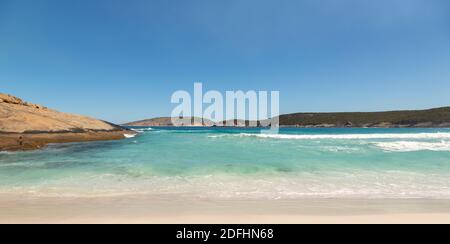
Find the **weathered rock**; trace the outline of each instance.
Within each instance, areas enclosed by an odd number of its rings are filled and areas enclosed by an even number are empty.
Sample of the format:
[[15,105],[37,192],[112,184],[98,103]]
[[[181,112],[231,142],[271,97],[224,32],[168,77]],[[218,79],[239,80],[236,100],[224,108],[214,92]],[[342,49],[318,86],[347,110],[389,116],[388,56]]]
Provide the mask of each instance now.
[[393,127],[393,124],[389,122],[381,122],[383,123],[379,123],[372,126],[373,127],[384,128],[388,128]]
[[329,128],[336,127],[336,125],[334,124],[317,124],[319,125],[315,125],[311,127],[320,128]]
[[433,125],[433,123],[431,122],[421,122],[423,123],[418,123],[414,125],[413,126],[413,127],[422,128],[432,127]]
[[438,127],[445,128],[450,128],[450,123],[449,123],[445,122],[447,123],[442,123],[438,125]]
[[87,131],[91,130],[96,131],[105,131],[123,129],[121,127],[99,120],[79,115],[64,113],[49,109],[44,109],[43,106],[26,102],[19,98],[5,94],[0,94],[0,98],[3,102],[0,105],[0,132],[16,133],[33,132],[53,132],[76,131]]
[[16,97],[6,94],[1,94],[0,92],[0,101],[1,99],[2,103],[17,104],[23,104],[23,101],[20,99]]
[[58,143],[123,139],[128,135],[133,135],[135,132],[113,124],[84,116],[64,113],[49,109],[40,105],[25,102],[18,98],[4,94],[0,94],[0,150],[27,150],[40,148],[50,143]]

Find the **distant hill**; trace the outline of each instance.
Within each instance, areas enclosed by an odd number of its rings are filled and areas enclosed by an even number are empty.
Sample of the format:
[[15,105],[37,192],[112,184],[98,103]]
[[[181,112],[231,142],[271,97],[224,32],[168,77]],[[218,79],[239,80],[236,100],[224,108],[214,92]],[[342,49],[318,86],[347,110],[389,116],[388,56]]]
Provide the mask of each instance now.
[[[387,112],[348,112],[326,113],[298,113],[281,115],[279,121],[281,127],[317,127],[321,128],[326,127],[369,127],[392,128],[412,127],[425,128],[438,127],[436,128],[450,127],[450,107],[437,108],[425,110],[385,111]],[[124,125],[130,126],[173,126],[170,116],[169,117],[158,118],[133,122]],[[232,125],[237,126],[249,125],[249,121],[237,120],[227,122]],[[213,124],[209,119],[206,123],[197,123],[193,126],[209,126]]]
[[179,124],[177,125],[188,126],[211,126],[215,124],[211,121],[206,119],[197,118],[193,117],[185,118],[183,120],[185,119],[191,123],[184,123],[178,118],[174,118],[174,120],[170,117],[158,117],[160,118],[155,118],[138,121],[132,122],[123,125],[128,126],[174,126],[173,122],[172,121],[179,121],[175,123]]
[[283,115],[280,116],[280,125],[284,126],[307,127],[390,127],[450,127],[450,107],[444,107],[426,110],[389,111],[385,112],[353,112],[331,113],[299,113]]

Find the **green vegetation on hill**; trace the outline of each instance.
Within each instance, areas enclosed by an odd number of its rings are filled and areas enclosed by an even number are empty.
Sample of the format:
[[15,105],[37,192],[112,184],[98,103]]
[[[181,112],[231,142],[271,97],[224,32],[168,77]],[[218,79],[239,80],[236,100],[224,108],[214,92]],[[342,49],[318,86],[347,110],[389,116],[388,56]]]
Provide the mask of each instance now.
[[395,111],[381,112],[354,112],[332,113],[299,113],[283,115],[280,116],[280,125],[285,126],[296,126],[305,127],[309,126],[316,127],[450,127],[450,107],[445,107],[439,108],[425,110]]
[[[443,127],[450,127],[450,107],[443,107],[434,109],[424,110],[392,111],[382,112],[353,112],[331,113],[300,113],[281,115],[279,122],[280,126],[289,127],[387,127],[416,127],[420,128]],[[131,126],[173,126],[171,117],[163,117],[133,122],[124,125]],[[239,126],[249,126],[249,121],[239,120],[229,120],[226,125]],[[204,119],[204,123],[192,123],[192,125],[199,126],[209,126],[215,124],[211,121]],[[224,123],[215,125],[222,126]],[[191,122],[195,121],[191,117]],[[257,123],[260,126],[259,120]]]

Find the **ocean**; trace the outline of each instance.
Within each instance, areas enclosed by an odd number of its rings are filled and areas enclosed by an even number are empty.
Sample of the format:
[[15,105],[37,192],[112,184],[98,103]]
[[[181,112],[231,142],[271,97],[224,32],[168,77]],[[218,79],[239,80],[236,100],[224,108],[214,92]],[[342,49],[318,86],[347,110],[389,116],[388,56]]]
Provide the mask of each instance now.
[[0,152],[0,193],[21,193],[29,195],[66,197],[115,196],[134,194],[157,195],[176,195],[199,199],[218,199],[225,200],[253,199],[348,199],[450,199],[450,129],[390,129],[282,128],[279,134],[261,134],[258,128],[211,128],[189,127],[178,128],[154,127],[133,127],[139,135],[119,141],[92,142],[51,145],[42,150],[23,152]]

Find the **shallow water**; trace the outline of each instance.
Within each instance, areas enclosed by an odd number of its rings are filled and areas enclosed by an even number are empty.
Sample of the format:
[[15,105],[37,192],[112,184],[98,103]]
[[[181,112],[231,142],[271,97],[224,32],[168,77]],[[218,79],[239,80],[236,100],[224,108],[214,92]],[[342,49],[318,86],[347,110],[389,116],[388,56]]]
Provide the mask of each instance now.
[[365,198],[407,198],[450,199],[450,129],[310,129],[282,128],[279,134],[260,134],[258,129],[220,128],[134,128],[139,132],[138,136],[119,141],[77,143],[54,145],[39,151],[10,153],[0,152],[0,193],[21,193],[51,196],[91,196],[133,194],[175,194],[199,198],[240,199]]

